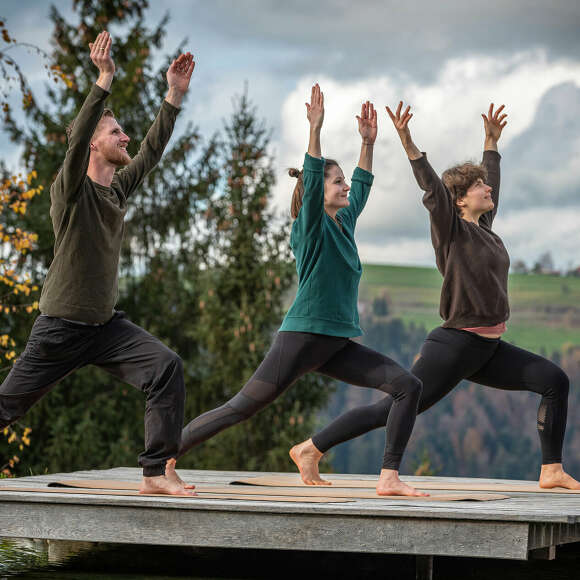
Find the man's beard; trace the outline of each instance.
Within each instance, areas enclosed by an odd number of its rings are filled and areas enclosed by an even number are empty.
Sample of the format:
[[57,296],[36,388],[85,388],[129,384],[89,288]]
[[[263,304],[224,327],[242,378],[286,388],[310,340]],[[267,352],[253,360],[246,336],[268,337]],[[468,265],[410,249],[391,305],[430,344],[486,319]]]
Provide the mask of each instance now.
[[126,150],[118,147],[105,151],[105,157],[106,161],[110,163],[116,167],[122,167],[128,165],[131,161],[130,157]]

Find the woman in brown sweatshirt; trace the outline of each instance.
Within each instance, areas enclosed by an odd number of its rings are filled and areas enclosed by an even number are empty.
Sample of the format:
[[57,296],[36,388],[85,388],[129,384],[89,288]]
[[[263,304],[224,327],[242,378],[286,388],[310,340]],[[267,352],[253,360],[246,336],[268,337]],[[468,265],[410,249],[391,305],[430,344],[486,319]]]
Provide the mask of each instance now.
[[[431,235],[437,266],[444,279],[441,293],[440,313],[445,323],[428,334],[411,372],[424,383],[418,413],[423,412],[439,401],[463,379],[504,390],[531,391],[541,395],[537,423],[542,453],[542,464],[539,482],[542,488],[563,487],[580,490],[580,483],[563,471],[562,449],[566,425],[569,382],[567,375],[551,361],[501,340],[509,314],[507,288],[509,257],[500,237],[491,229],[499,204],[500,164],[497,142],[506,124],[503,105],[495,111],[492,103],[487,115],[482,115],[486,134],[482,165],[467,163],[447,169],[441,179],[412,140],[408,124],[413,114],[400,103],[395,113],[386,107],[406,152],[419,187],[424,191],[423,202],[430,215]],[[377,403],[348,411],[312,438],[294,447],[292,454],[306,483],[322,483],[318,470],[318,463],[323,454],[335,445],[384,425],[393,401],[388,396]]]

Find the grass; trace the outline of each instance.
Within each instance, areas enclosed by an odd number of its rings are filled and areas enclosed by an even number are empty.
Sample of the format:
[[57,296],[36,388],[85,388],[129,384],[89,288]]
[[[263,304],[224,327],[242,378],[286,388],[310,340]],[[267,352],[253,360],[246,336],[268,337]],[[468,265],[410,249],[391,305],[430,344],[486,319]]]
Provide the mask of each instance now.
[[[567,344],[580,345],[580,278],[539,275],[510,274],[509,287],[511,314],[505,339],[519,346],[536,352],[543,351],[549,354]],[[439,314],[439,297],[442,281],[441,275],[435,268],[379,265],[365,265],[359,293],[362,302],[371,302],[377,296],[386,294],[389,300],[391,314],[406,321],[424,325],[428,331],[442,323]]]

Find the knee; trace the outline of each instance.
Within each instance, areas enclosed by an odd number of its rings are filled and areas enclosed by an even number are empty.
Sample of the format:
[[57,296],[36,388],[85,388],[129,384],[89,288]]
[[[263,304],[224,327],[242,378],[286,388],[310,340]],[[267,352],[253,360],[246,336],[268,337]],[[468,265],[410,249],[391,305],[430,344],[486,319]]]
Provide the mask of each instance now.
[[394,381],[394,385],[396,385],[397,389],[400,393],[399,398],[402,396],[408,397],[414,400],[418,401],[421,395],[423,389],[423,385],[421,380],[415,376],[409,373],[410,374],[405,375]]
[[569,391],[569,377],[561,368],[553,364],[552,367],[546,377],[545,382],[549,390],[556,396],[560,398],[567,398]]

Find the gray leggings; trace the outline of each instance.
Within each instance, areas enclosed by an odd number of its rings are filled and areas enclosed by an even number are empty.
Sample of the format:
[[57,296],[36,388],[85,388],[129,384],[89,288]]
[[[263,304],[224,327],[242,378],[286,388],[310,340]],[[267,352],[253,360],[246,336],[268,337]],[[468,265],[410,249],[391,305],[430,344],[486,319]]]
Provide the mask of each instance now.
[[398,469],[414,424],[422,388],[421,381],[387,357],[347,338],[299,332],[279,332],[271,348],[257,370],[240,392],[220,407],[198,416],[183,429],[179,456],[223,430],[249,418],[272,402],[298,379],[308,372],[317,372],[354,385],[377,389],[391,396],[393,403],[391,411],[385,418],[387,437],[383,467],[389,469]]

